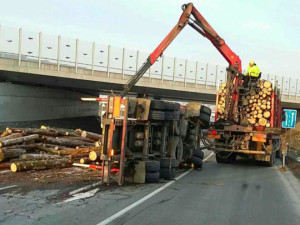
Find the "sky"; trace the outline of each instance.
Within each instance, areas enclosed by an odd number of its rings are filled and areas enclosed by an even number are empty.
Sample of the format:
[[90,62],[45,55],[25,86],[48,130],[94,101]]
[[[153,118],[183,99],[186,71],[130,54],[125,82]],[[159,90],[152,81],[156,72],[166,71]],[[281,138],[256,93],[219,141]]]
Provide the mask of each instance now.
[[[182,12],[181,5],[188,2],[181,0],[79,0],[11,0],[1,4],[0,11],[0,24],[4,26],[21,27],[26,30],[39,31],[55,35],[59,34],[66,37],[112,45],[118,47],[125,47],[131,49],[152,52],[160,42],[164,38],[177,22]],[[242,60],[243,70],[247,67],[249,60],[253,59],[264,73],[300,78],[300,72],[298,68],[300,61],[300,1],[295,0],[194,0],[194,5],[229,46]],[[226,65],[228,64],[210,42],[194,31],[191,27],[187,26],[167,49],[163,55],[174,57],[184,58],[205,63]]]

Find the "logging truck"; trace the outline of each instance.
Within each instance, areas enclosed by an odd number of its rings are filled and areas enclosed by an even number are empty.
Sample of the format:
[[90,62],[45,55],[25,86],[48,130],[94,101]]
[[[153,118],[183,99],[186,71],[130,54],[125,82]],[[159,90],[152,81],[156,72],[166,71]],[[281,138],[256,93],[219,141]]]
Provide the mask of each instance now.
[[272,84],[270,81],[253,79],[255,81],[249,83],[247,87],[242,86],[242,76],[232,76],[232,72],[236,73],[238,72],[229,70],[226,83],[221,84],[216,96],[215,120],[208,132],[208,138],[214,138],[214,143],[210,142],[208,149],[213,150],[216,154],[216,161],[219,163],[229,163],[234,161],[237,156],[252,157],[257,161],[264,162],[271,167],[274,163],[276,157],[281,157],[283,148],[282,149],[283,142],[281,138],[282,110],[280,95],[280,91],[277,87],[277,83]]

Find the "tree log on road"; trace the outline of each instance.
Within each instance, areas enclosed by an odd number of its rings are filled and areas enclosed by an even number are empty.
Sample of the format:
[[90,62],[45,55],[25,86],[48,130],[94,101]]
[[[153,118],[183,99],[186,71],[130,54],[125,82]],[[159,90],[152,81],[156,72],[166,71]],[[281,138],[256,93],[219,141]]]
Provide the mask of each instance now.
[[20,144],[24,142],[28,142],[30,141],[39,139],[39,135],[38,134],[34,134],[32,135],[26,136],[18,138],[11,139],[2,141],[0,141],[0,147],[14,145]]
[[67,159],[59,159],[55,160],[48,160],[34,161],[16,162],[11,164],[11,171],[14,172],[24,171],[33,170],[40,170],[54,168],[63,168],[72,166],[72,162],[71,162]]
[[13,158],[17,158],[21,155],[26,153],[26,150],[24,149],[0,149],[0,162],[2,162]]

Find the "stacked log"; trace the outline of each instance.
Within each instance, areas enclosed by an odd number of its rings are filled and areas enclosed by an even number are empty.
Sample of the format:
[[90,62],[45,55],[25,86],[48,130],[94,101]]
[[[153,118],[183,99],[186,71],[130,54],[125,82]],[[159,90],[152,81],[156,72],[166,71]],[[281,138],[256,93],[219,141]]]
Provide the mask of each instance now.
[[272,89],[272,85],[270,81],[262,80],[257,84],[257,87],[245,93],[246,94],[242,96],[242,105],[241,112],[240,117],[241,115],[241,120],[249,122],[248,123],[248,125],[268,127],[272,126],[271,125],[270,121],[271,113],[271,107],[272,103],[271,101]]
[[[248,91],[242,90],[240,94],[240,118],[234,118],[234,121],[236,122],[240,121],[244,125],[246,125],[269,127],[271,126],[270,120],[271,114],[271,110],[272,100],[271,102],[272,91],[273,91],[271,82],[266,80],[260,80],[257,86]],[[228,119],[228,115],[226,111],[226,96],[229,102],[233,95],[227,95],[228,88],[226,83],[222,83],[220,86],[219,91],[218,101],[217,105],[218,119]]]
[[78,129],[74,131],[72,130],[66,130],[42,126],[40,129],[24,128],[8,128],[0,133],[0,169],[4,169],[10,167],[13,172],[29,170],[36,170],[70,166],[74,161],[82,159],[85,163],[90,160],[88,159],[89,153],[93,151],[100,152],[101,148],[101,135],[85,131]]

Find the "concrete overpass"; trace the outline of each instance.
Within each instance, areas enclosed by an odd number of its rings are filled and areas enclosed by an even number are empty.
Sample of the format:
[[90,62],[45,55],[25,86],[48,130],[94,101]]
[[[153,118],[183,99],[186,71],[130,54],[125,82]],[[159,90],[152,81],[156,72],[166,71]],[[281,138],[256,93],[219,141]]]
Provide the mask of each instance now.
[[[148,53],[102,45],[94,43],[84,42],[77,40],[65,39],[60,36],[55,37],[54,39],[40,33],[26,32],[21,29],[10,29],[1,27],[0,34],[0,80],[3,82],[9,82],[26,85],[34,85],[51,88],[75,91],[80,95],[92,95],[97,96],[101,94],[121,91],[123,86],[128,80],[143,63],[147,57]],[[214,103],[215,99],[216,88],[220,83],[225,81],[226,70],[225,66],[213,65],[176,58],[166,57],[161,57],[146,73],[133,90],[132,94],[143,93],[168,99],[196,101],[200,101],[208,103]],[[295,81],[290,78],[283,78],[265,73],[262,77],[277,83],[283,91],[282,98],[284,107],[300,109],[300,87],[298,90],[298,80]]]

